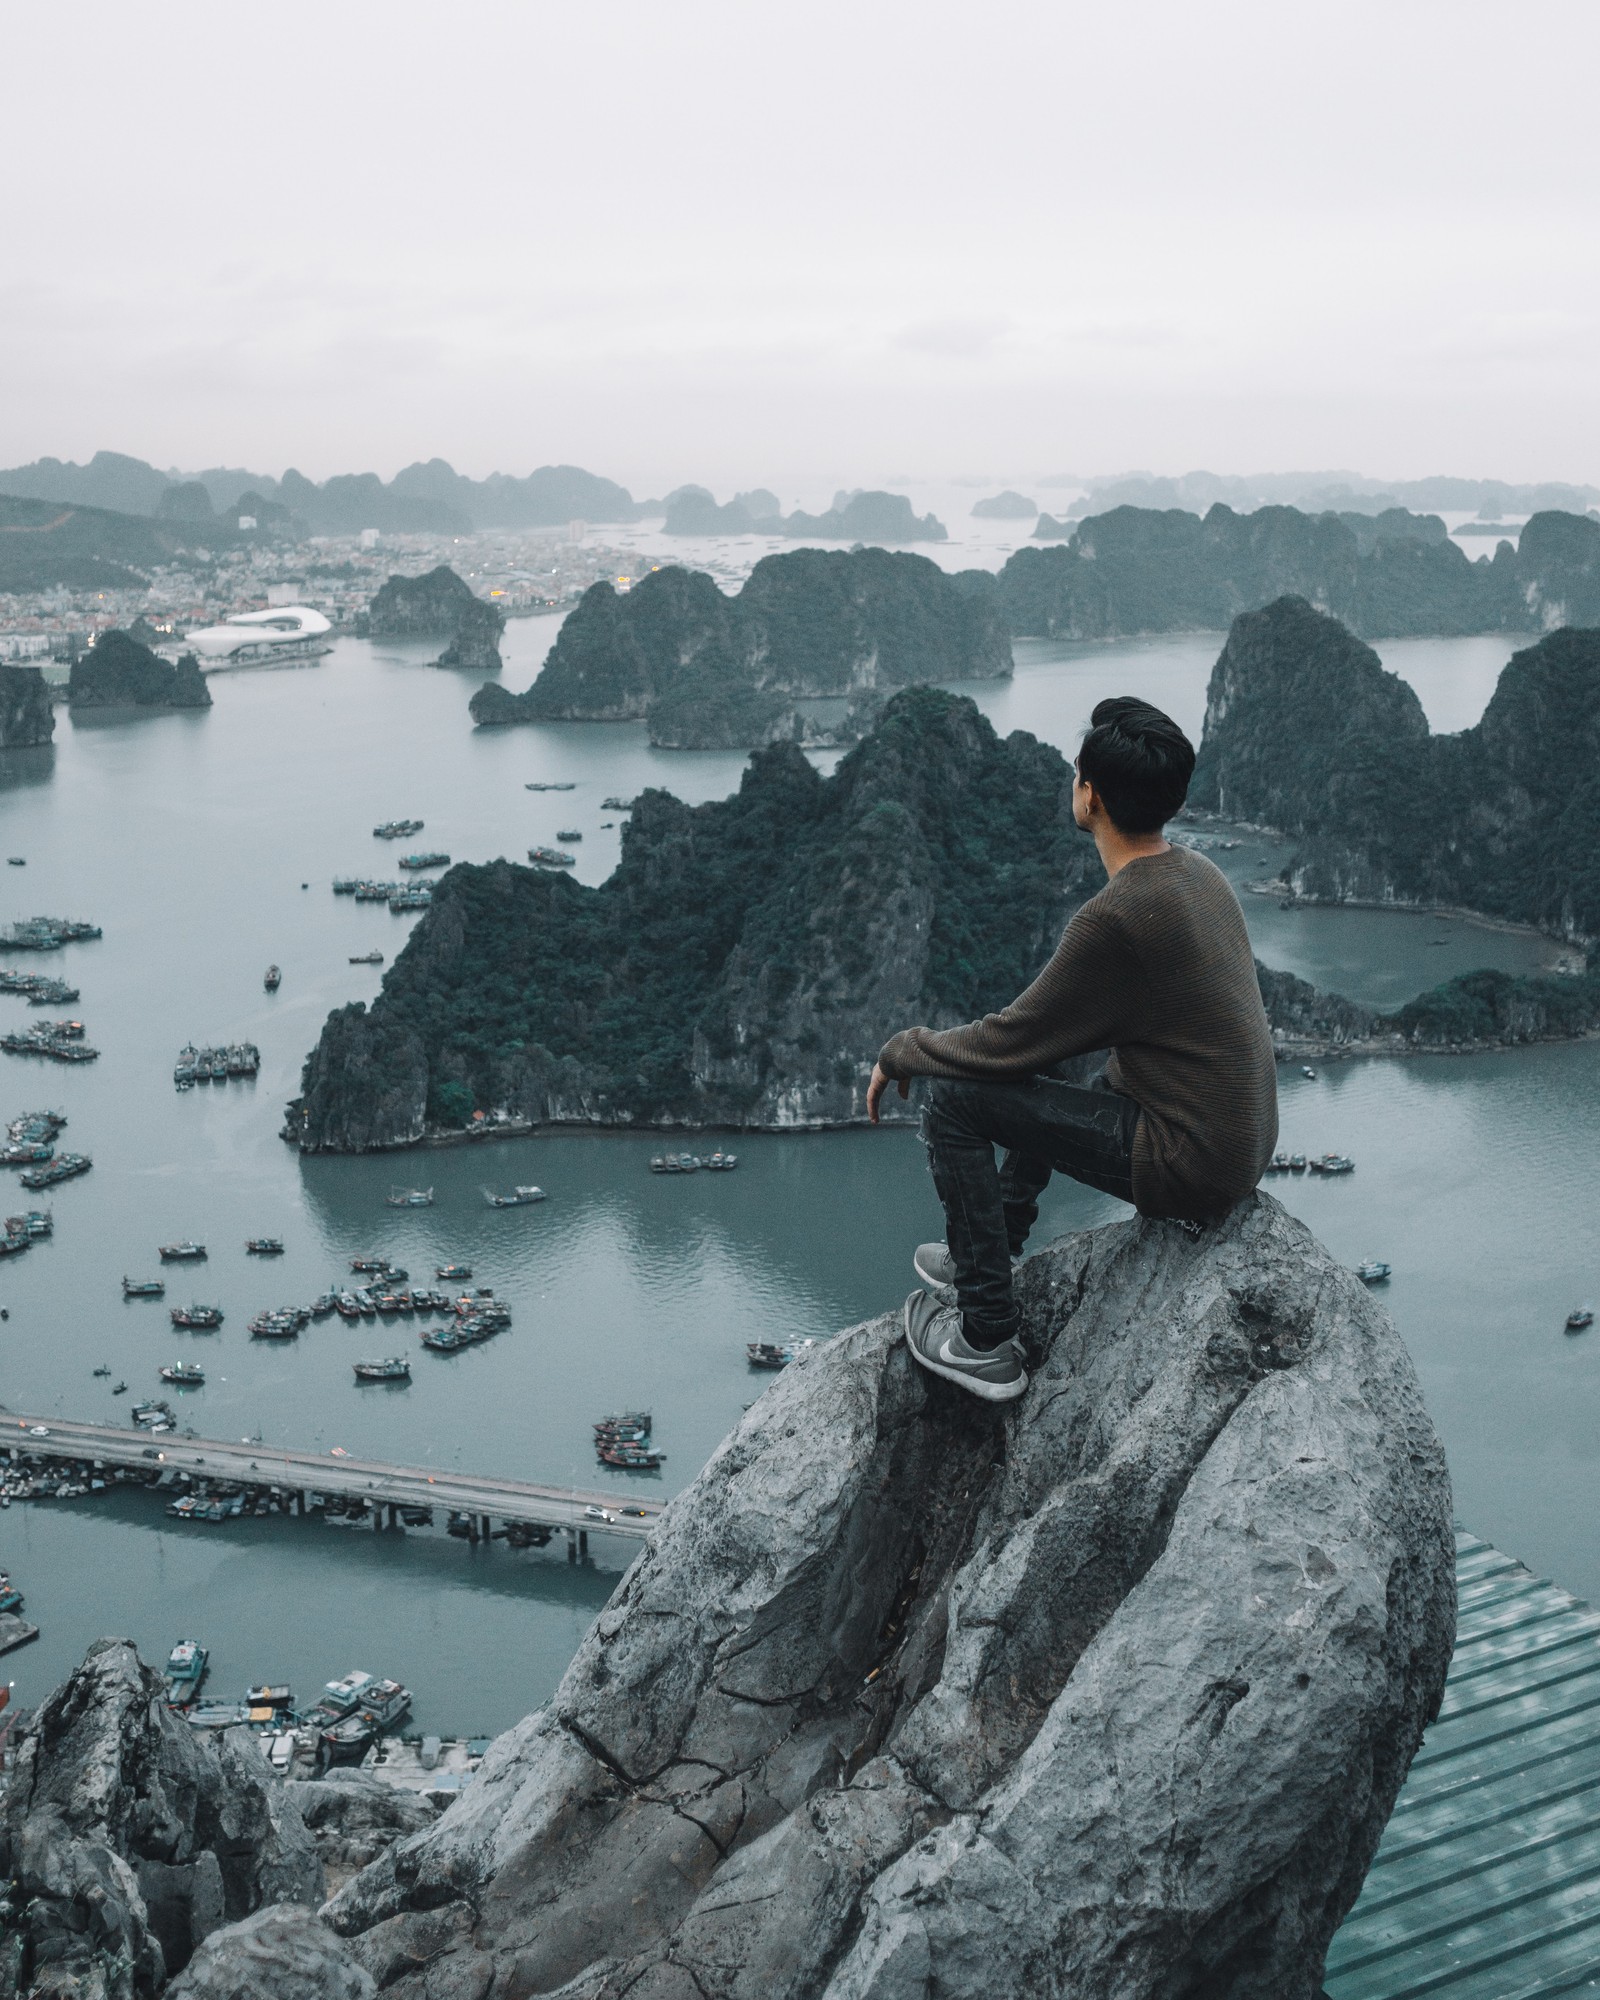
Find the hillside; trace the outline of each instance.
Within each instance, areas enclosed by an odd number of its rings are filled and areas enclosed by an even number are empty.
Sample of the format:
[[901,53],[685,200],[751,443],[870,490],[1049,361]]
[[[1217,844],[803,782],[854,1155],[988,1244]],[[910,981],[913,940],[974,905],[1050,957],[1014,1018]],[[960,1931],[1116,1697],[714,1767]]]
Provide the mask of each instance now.
[[1561,629],[1512,656],[1478,725],[1457,735],[1432,736],[1415,693],[1343,626],[1295,596],[1236,618],[1209,683],[1206,722],[1190,803],[1230,817],[1271,824],[1302,840],[1288,872],[1297,891],[1308,898],[1457,905],[1531,924],[1576,940],[1600,936],[1600,630]]
[[366,1150],[465,1123],[475,1109],[527,1120],[801,1125],[859,1118],[873,1057],[890,1030],[913,1020],[953,1024],[1012,997],[1046,958],[1070,910],[1101,878],[1093,846],[1070,822],[1069,768],[1058,752],[1021,732],[1001,741],[967,698],[919,687],[895,696],[872,734],[825,780],[791,744],[756,752],[734,797],[692,808],[657,790],[635,804],[617,872],[599,888],[506,861],[449,870],[370,1010],[355,1004],[331,1015],[303,1073],[303,1098],[286,1129],[307,1150]]
[[0,592],[31,592],[61,585],[80,590],[136,588],[143,572],[171,561],[181,549],[192,548],[202,533],[212,546],[228,545],[235,538],[223,523],[207,524],[203,530],[190,523],[153,519],[64,502],[0,496]]
[[1122,505],[1072,528],[1042,516],[1034,536],[1049,545],[1017,550],[998,575],[1001,606],[1013,635],[1098,639],[1177,630],[1225,630],[1236,615],[1290,593],[1308,599],[1367,638],[1501,631],[1539,632],[1554,624],[1600,623],[1600,520],[1566,513],[1538,513],[1527,524],[1514,551],[1508,542],[1474,561],[1449,539],[1441,519],[1392,510],[1372,516],[1350,513],[1313,515],[1277,505],[1241,515],[1219,502],[1202,518],[1178,508],[1159,512]]
[[[1002,677],[1011,672],[1010,646],[999,618],[992,580],[984,575],[951,577],[926,558],[868,547],[846,553],[807,550],[770,556],[758,563],[736,597],[725,596],[708,575],[671,566],[649,574],[626,595],[603,583],[592,586],[563,626],[535,683],[518,697],[490,685],[473,698],[472,715],[483,726],[527,721],[648,719],[652,742],[671,747],[752,747],[769,741],[855,740],[883,696],[911,682]],[[819,701],[834,705],[820,714],[805,706]]]

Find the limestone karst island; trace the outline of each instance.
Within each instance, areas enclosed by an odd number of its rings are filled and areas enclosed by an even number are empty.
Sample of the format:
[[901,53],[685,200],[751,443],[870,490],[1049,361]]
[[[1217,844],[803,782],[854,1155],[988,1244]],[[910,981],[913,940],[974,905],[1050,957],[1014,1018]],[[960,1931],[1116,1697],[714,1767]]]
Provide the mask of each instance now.
[[7,20],[7,296],[0,344],[0,1216],[0,2000],[1579,2000],[1600,1982],[1600,531],[1593,7],[1550,0],[1537,29],[1417,10],[1082,7],[818,8],[239,10],[87,4]]

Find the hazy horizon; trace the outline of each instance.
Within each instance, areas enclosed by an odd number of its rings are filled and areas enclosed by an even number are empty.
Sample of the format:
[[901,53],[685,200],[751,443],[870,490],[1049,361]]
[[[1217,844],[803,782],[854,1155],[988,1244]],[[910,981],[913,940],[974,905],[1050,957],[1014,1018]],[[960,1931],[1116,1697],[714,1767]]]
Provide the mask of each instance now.
[[649,495],[691,479],[725,493],[758,482],[813,494],[834,484],[1031,482],[1052,471],[1358,467],[1370,477],[1600,480],[1600,394],[1590,365],[1600,321],[1587,79],[1600,52],[1600,14],[1570,0],[1519,17],[1481,4],[1350,5],[1329,17],[1254,5],[1012,8],[818,5],[804,21],[698,0],[674,10],[536,11],[495,0],[447,18],[405,0],[326,11],[290,0],[261,25],[187,0],[158,0],[134,14],[94,0],[77,11],[13,15],[0,100],[16,175],[6,211],[0,464],[119,450],[163,466],[382,472],[437,455],[469,475],[575,462]]

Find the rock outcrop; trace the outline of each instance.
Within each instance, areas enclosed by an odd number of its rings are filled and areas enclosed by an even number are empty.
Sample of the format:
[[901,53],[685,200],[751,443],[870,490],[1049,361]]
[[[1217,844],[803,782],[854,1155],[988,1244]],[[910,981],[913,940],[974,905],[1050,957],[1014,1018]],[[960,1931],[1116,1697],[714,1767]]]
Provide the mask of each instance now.
[[35,747],[51,743],[56,725],[50,690],[39,667],[0,666],[0,749]]
[[1441,519],[1394,508],[1372,516],[1350,512],[1310,514],[1288,506],[1265,506],[1244,514],[1218,502],[1206,513],[1119,506],[1077,524],[1040,517],[1033,539],[1066,545],[1017,550],[998,575],[1001,603],[1012,634],[1100,640],[1146,632],[1226,629],[1235,616],[1290,593],[1303,597],[1367,638],[1497,631],[1538,633],[1559,625],[1600,624],[1600,519],[1563,513],[1534,514],[1513,550],[1509,543],[1474,562],[1450,539]]
[[497,1993],[677,2000],[1153,2000],[1203,1992],[1236,2000],[1309,2000],[1444,1683],[1455,1623],[1449,1478],[1407,1353],[1383,1311],[1273,1200],[1257,1195],[1204,1233],[1141,1219],[1073,1237],[1023,1266],[1019,1282],[1033,1386],[1003,1414],[916,1370],[892,1314],[826,1343],[777,1379],[678,1499],[585,1640],[551,1703],[494,1744],[475,1784],[442,1818],[347,1884],[324,1913],[391,2000],[459,2000]]
[[319,1781],[295,1781],[285,1786],[286,1794],[309,1830],[333,1888],[350,1873],[369,1864],[397,1840],[419,1832],[437,1820],[438,1809],[419,1794],[396,1787],[360,1770],[335,1766]]
[[848,552],[800,551],[763,558],[735,597],[725,596],[709,575],[672,566],[655,571],[624,595],[605,582],[591,586],[563,626],[534,684],[518,697],[489,686],[474,696],[470,711],[480,725],[559,720],[648,720],[652,741],[665,747],[753,747],[772,742],[845,742],[864,734],[882,697],[912,682],[1000,678],[1012,672],[1010,645],[1000,617],[992,577],[979,573],[950,576],[926,558],[874,548]]
[[140,1663],[130,1642],[105,1638],[91,1648],[81,1668],[45,1701],[12,1747],[12,1764],[0,1796],[0,1875],[12,1883],[0,1975],[0,1994],[78,1995],[115,2000],[155,1994],[211,1933],[274,1902],[316,1905],[324,1893],[323,1869],[309,1834],[248,1732],[229,1732],[219,1741],[196,1732],[166,1707],[159,1678]]
[[1020,732],[1000,740],[969,699],[926,687],[896,694],[871,735],[825,780],[792,744],[757,751],[735,796],[692,808],[657,790],[635,801],[616,874],[597,889],[546,870],[496,863],[450,869],[368,1010],[359,1004],[332,1013],[306,1066],[286,1134],[308,1150],[357,1150],[411,1142],[470,1121],[474,1109],[521,1121],[798,1126],[861,1120],[874,1053],[899,1025],[964,1021],[1015,996],[1045,961],[1072,909],[1104,879],[1091,842],[1071,822],[1071,768],[1057,751]]
[[257,1914],[206,1937],[183,1973],[166,1990],[168,2000],[372,2000],[377,1990],[373,1977],[315,1914],[298,1906],[278,1904],[261,1909]]
[[409,639],[446,637],[450,642],[436,666],[498,672],[502,665],[498,644],[506,622],[502,610],[475,595],[468,584],[446,564],[418,577],[391,576],[370,601],[367,617],[368,631],[373,638]]
[[1030,498],[1008,488],[998,494],[977,501],[970,510],[974,518],[1012,520],[1033,520],[1040,512],[1037,503]]
[[175,664],[164,659],[133,634],[115,629],[104,632],[92,647],[72,664],[68,685],[68,706],[73,710],[116,707],[209,708],[214,702],[195,654],[185,654]]
[[1200,808],[1275,826],[1301,838],[1288,875],[1296,893],[1313,900],[1459,906],[1531,924],[1575,941],[1600,937],[1600,630],[1561,629],[1512,656],[1478,725],[1454,735],[1433,736],[1414,692],[1338,622],[1292,596],[1236,619],[1213,671],[1191,802]]

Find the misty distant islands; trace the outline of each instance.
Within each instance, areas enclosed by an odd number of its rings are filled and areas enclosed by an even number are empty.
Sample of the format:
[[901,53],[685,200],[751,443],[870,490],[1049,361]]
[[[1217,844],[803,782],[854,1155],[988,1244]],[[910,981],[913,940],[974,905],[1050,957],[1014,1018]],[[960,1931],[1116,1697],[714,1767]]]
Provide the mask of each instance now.
[[947,531],[934,515],[916,516],[907,496],[880,491],[837,492],[830,510],[816,516],[799,511],[783,517],[777,497],[764,488],[736,495],[732,501],[720,506],[707,488],[692,486],[678,489],[667,498],[664,532],[679,535],[730,535],[754,533],[798,539],[834,539],[888,546],[947,540]]

